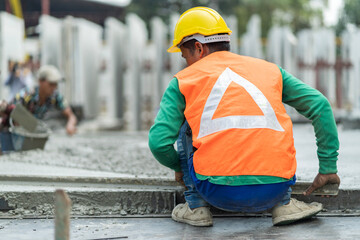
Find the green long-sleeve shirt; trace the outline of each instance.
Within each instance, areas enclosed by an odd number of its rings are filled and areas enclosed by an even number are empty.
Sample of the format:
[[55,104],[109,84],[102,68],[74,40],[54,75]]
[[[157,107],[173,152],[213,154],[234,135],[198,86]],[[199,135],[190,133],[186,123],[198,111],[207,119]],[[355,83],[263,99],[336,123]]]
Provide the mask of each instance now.
[[[315,132],[317,147],[317,153],[319,161],[319,172],[323,174],[333,173],[337,173],[337,160],[339,145],[337,130],[336,125],[331,107],[327,99],[318,91],[312,88],[279,67],[282,75],[283,85],[282,102],[293,107],[301,114],[312,121]],[[149,133],[149,146],[155,158],[162,164],[176,171],[181,171],[178,153],[174,148],[174,144],[177,140],[180,128],[184,121],[185,99],[179,89],[178,81],[175,77],[170,83],[164,94],[160,104],[160,109],[153,125]],[[270,176],[206,176],[197,174],[198,179],[203,180],[208,180],[213,183],[227,185],[235,185],[267,184],[287,181],[288,179]]]

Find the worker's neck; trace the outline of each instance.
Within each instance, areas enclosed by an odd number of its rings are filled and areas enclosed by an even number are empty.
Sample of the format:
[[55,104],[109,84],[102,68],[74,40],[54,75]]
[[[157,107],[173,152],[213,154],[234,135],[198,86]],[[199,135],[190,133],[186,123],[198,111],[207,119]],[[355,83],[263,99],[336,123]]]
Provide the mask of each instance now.
[[47,96],[41,91],[39,91],[39,104],[42,105],[44,104],[47,98]]

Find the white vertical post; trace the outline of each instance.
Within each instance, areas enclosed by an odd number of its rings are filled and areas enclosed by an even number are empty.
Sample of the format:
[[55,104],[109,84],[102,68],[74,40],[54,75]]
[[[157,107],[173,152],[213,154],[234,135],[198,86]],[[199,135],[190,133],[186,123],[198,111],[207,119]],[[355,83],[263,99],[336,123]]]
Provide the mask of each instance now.
[[301,30],[297,35],[298,39],[298,43],[297,52],[298,59],[301,63],[307,65],[299,69],[298,74],[300,79],[309,85],[314,88],[316,87],[315,76],[315,70],[309,67],[314,67],[316,60],[315,56],[314,43],[313,45],[314,39],[313,32],[308,29],[304,29],[306,30]]
[[[182,53],[170,53],[170,74],[173,75],[174,75],[185,67],[186,67],[186,64],[184,60],[182,59],[181,54]],[[177,14],[172,14],[170,17],[170,26],[169,24],[170,32],[170,37],[171,41],[170,42],[169,47],[172,45],[174,37],[174,32],[176,24],[179,19],[180,16]],[[171,80],[170,78],[169,81]]]
[[230,47],[230,51],[237,54],[239,53],[238,35],[238,24],[236,16],[232,15],[226,18],[226,22],[228,26],[232,32],[232,33],[230,36],[230,42],[231,40]]
[[156,112],[159,106],[164,89],[163,82],[165,67],[165,63],[167,52],[166,53],[167,47],[167,27],[159,17],[155,17],[151,20],[152,40],[153,46],[155,47],[154,51],[154,59],[152,60],[153,66],[152,73],[153,71],[152,98],[153,96],[152,103],[153,101],[152,108],[152,112]]
[[257,15],[253,15],[250,19],[247,25],[247,32],[242,36],[241,43],[240,54],[250,56],[258,58],[263,58],[262,48],[261,37],[261,20],[259,16]]
[[70,219],[71,205],[71,201],[70,199],[64,190],[56,190],[55,195],[55,240],[69,240],[70,238]]
[[8,99],[9,91],[7,87],[4,87],[5,82],[9,74],[8,63],[9,60],[18,61],[23,61],[24,57],[24,20],[10,14],[1,11],[0,16],[0,63],[0,72],[1,70],[0,79],[0,99]]
[[126,32],[127,30],[125,24],[114,18],[107,18],[105,22],[105,38],[107,45],[107,51],[106,68],[107,74],[105,78],[103,79],[104,83],[99,86],[103,91],[103,97],[105,98],[106,104],[107,117],[110,122],[117,122],[123,119],[124,109],[124,76],[126,57],[126,43]]
[[145,23],[138,16],[134,14],[130,14],[126,16],[126,22],[128,29],[128,43],[129,43],[126,55],[128,60],[128,69],[126,83],[126,109],[126,126],[127,130],[135,131],[141,129],[141,95],[142,91],[141,80],[141,73],[143,70],[143,63],[145,49],[147,41],[147,31]]
[[39,20],[40,24],[40,30],[41,52],[41,65],[53,65],[62,70],[62,61],[61,63],[62,55],[62,26],[62,20],[52,17],[48,15],[42,15]]

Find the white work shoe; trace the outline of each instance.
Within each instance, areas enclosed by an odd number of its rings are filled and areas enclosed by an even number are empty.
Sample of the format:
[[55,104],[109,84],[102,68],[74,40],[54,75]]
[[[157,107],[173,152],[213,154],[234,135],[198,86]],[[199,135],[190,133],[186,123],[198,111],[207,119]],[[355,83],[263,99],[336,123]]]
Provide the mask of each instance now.
[[172,214],[172,219],[175,221],[190,224],[188,225],[199,226],[212,226],[213,224],[212,215],[208,207],[201,207],[193,209],[193,210],[189,208],[188,203],[184,203],[186,204],[179,204],[173,209]]
[[309,204],[299,201],[295,199],[291,198],[289,204],[275,207],[272,211],[272,217],[273,225],[284,225],[292,223],[296,221],[310,218],[320,212],[323,208],[322,204],[320,203],[314,202]]

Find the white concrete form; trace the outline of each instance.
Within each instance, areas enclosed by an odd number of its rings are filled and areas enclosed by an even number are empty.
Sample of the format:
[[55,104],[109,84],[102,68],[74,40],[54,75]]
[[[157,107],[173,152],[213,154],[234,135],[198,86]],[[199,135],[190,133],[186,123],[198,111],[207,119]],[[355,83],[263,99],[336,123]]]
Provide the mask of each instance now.
[[65,71],[69,81],[67,84],[67,95],[71,100],[72,104],[83,106],[85,117],[92,118],[97,117],[99,109],[98,92],[98,83],[101,60],[100,59],[102,48],[102,27],[87,20],[67,17],[64,22],[63,37],[64,41],[65,55],[63,59]]
[[360,49],[359,45],[360,41],[360,29],[355,27],[349,28],[342,33],[342,40],[341,53],[344,61],[351,63],[351,67],[344,70],[342,75],[343,81],[342,80],[343,88],[343,99],[345,103],[344,107],[346,110],[351,112],[351,117],[360,118]]
[[47,15],[42,15],[39,20],[40,26],[40,33],[41,53],[41,57],[40,61],[41,65],[53,65],[60,69],[63,69],[62,60],[63,56],[62,55],[63,51],[62,36],[63,21],[54,17]]
[[229,28],[230,28],[232,32],[230,36],[230,51],[234,53],[239,54],[239,49],[238,32],[238,24],[236,16],[232,15],[228,17],[227,16],[225,20]]
[[259,16],[257,15],[252,15],[247,25],[247,29],[246,33],[242,35],[241,41],[240,54],[244,55],[258,58],[262,58],[264,57],[262,49],[261,34],[261,20]]
[[141,74],[144,69],[144,54],[146,47],[148,39],[148,33],[146,27],[145,22],[136,15],[134,14],[128,14],[126,17],[126,24],[128,28],[127,41],[126,57],[127,61],[127,69],[125,79],[125,102],[126,106],[124,114],[126,125],[126,129],[131,131],[140,130],[142,124],[141,120],[142,100],[143,99],[142,92],[142,74]]
[[[157,113],[162,96],[169,82],[177,72],[187,66],[180,53],[167,53],[166,49],[171,46],[174,35],[174,29],[180,14],[171,14],[168,25],[158,17],[154,17],[149,23],[150,37],[145,22],[134,14],[128,14],[124,23],[114,18],[107,19],[104,28],[86,20],[69,17],[60,20],[49,16],[42,16],[40,20],[40,38],[41,64],[51,64],[57,66],[66,78],[60,89],[71,104],[83,106],[85,117],[94,119],[100,115],[112,122],[122,123],[126,130],[143,130],[148,128]],[[324,28],[302,30],[295,36],[288,26],[274,26],[269,32],[266,46],[263,46],[261,35],[261,19],[255,14],[248,22],[247,31],[238,42],[237,21],[234,16],[225,17],[227,23],[233,32],[231,36],[231,52],[266,59],[277,64],[309,85],[322,91],[336,109],[340,96],[342,101],[341,107],[354,116],[360,115],[360,53],[358,45],[360,41],[360,30],[354,27],[342,32],[341,54],[336,59],[336,38],[333,30]],[[22,20],[6,13],[0,13],[0,63],[1,73],[7,73],[8,59],[24,60],[24,24]],[[340,64],[348,63],[351,67],[342,66],[341,85],[341,95],[339,92],[335,74],[339,65],[340,56]],[[0,90],[1,98],[6,98],[6,90],[1,83]],[[2,84],[7,74],[1,74]],[[37,45],[35,39],[31,46]],[[266,56],[262,53],[265,48]]]
[[9,74],[9,70],[8,66],[9,60],[16,61],[23,61],[25,56],[24,47],[24,39],[25,35],[24,30],[24,21],[16,16],[9,14],[5,12],[0,12],[0,72],[1,70],[0,79],[0,99],[7,99],[9,95],[9,89],[4,86],[6,80]]
[[105,22],[105,40],[107,49],[106,50],[107,57],[104,63],[106,67],[106,71],[108,74],[102,79],[99,87],[102,92],[101,96],[106,108],[106,118],[116,122],[123,119],[124,107],[124,74],[126,65],[126,60],[124,56],[126,56],[126,38],[127,28],[125,24],[114,18],[108,18]]
[[336,52],[336,45],[335,32],[330,29],[321,28],[319,29],[309,29],[303,30],[298,33],[298,47],[297,51],[298,57],[298,77],[306,83],[322,92],[329,100],[332,106],[336,107],[336,83],[335,74]]

